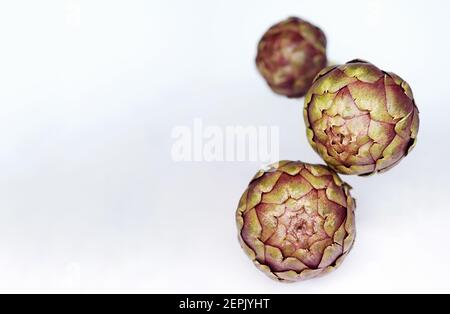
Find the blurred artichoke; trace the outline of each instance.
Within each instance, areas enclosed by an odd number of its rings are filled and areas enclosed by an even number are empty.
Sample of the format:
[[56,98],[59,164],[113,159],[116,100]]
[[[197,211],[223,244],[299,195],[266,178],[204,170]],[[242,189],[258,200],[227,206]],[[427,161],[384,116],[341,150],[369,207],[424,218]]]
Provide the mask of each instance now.
[[419,113],[414,101],[412,92],[408,84],[396,74],[382,71],[375,66],[365,61],[359,60],[354,60],[343,65],[327,67],[318,74],[305,97],[304,116],[307,128],[307,135],[309,142],[330,167],[341,173],[364,175],[380,171],[386,171],[399,162],[415,146],[419,123]]
[[326,53],[326,38],[323,32],[317,27],[301,19],[295,17],[291,17],[271,27],[263,36],[258,45],[256,61],[257,68],[274,92],[289,97],[302,97],[307,91],[317,73],[326,66],[327,62]]
[[354,218],[355,203],[349,193],[350,187],[342,181],[335,172],[326,166],[305,164],[297,161],[282,161],[273,165],[267,170],[262,170],[257,173],[240,199],[236,215],[240,243],[242,247],[258,268],[274,279],[285,281],[294,281],[312,278],[331,271],[339,266],[352,247],[355,235]]

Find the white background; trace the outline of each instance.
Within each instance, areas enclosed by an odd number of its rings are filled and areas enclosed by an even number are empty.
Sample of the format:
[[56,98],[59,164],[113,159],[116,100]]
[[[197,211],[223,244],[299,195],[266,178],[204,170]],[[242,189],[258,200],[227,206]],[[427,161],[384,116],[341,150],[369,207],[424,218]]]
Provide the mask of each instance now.
[[[450,292],[450,235],[449,181],[450,47],[448,41],[450,7],[447,1],[210,1],[163,1],[32,0],[0,2],[0,291],[52,291],[213,293]],[[209,125],[276,125],[280,127],[280,158],[321,163],[307,142],[301,112],[302,100],[291,100],[272,94],[254,68],[256,43],[268,26],[291,15],[300,16],[320,26],[328,36],[328,56],[332,61],[343,62],[358,57],[403,76],[413,88],[421,119],[418,144],[414,151],[396,167],[385,174],[364,178],[345,176],[357,201],[357,243],[339,270],[323,278],[292,284],[273,282],[255,269],[237,244],[234,214],[239,197],[260,165],[255,162],[173,162],[170,153],[173,142],[170,131],[177,125],[191,126],[196,116]]]

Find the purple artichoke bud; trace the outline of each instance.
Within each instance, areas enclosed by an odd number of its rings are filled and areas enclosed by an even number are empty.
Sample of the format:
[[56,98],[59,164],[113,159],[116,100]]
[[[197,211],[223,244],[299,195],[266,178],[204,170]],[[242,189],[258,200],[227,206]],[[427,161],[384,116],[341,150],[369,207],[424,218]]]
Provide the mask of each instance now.
[[382,71],[370,63],[360,60],[354,60],[343,65],[327,67],[318,74],[305,97],[304,116],[307,128],[307,136],[310,143],[328,165],[340,173],[365,175],[380,171],[386,171],[399,162],[415,146],[419,125],[419,112],[415,104],[410,86],[405,81],[395,74]]
[[354,217],[355,201],[349,194],[350,186],[344,183],[335,172],[326,166],[306,164],[298,161],[281,161],[266,170],[262,170],[257,173],[240,199],[236,215],[240,243],[246,253],[258,268],[272,278],[281,281],[297,281],[315,277],[330,272],[339,266],[352,247],[355,236],[355,223]]
[[256,61],[257,68],[274,92],[289,97],[301,97],[305,95],[313,80],[319,71],[325,67],[327,63],[326,52],[326,38],[321,29],[301,19],[295,17],[291,17],[271,27],[263,36],[258,45]]

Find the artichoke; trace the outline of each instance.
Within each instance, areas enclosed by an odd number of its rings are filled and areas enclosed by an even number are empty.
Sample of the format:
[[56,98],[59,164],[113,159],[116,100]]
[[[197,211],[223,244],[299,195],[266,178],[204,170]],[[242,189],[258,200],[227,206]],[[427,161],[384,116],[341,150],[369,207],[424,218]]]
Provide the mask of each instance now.
[[258,45],[256,61],[257,68],[274,92],[289,97],[300,97],[304,96],[318,72],[325,67],[327,63],[326,52],[326,38],[321,29],[301,19],[295,17],[291,17],[271,27],[263,36]]
[[328,165],[338,172],[345,174],[369,175],[375,172],[386,171],[398,163],[415,146],[419,125],[419,112],[416,106],[410,86],[401,78],[395,74],[383,71],[372,64],[361,60],[353,60],[343,65],[331,66],[324,69],[318,74],[305,97],[304,110],[304,117],[307,128],[307,136],[311,145],[325,161]]
[[236,215],[240,244],[246,253],[258,268],[272,278],[281,281],[297,281],[315,277],[330,272],[339,266],[352,247],[355,236],[355,226],[354,217],[355,201],[349,194],[350,186],[344,183],[335,172],[326,166],[306,164],[298,161],[281,161],[257,173],[240,199]]

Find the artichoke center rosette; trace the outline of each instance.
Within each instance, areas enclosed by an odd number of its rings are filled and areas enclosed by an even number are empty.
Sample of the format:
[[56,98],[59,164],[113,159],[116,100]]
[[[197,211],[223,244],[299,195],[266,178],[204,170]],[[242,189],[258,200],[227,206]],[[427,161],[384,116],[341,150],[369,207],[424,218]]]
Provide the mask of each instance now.
[[263,36],[259,42],[257,49],[256,64],[259,71],[274,92],[289,97],[300,97],[304,96],[318,72],[327,65],[326,48],[326,38],[321,29],[304,20],[295,17],[291,17],[272,26]]
[[240,200],[236,214],[240,245],[256,266],[271,278],[282,281],[297,281],[315,277],[330,272],[339,266],[352,247],[355,236],[355,227],[354,216],[355,202],[349,192],[350,186],[343,182],[335,172],[326,166],[308,164],[297,161],[281,161],[270,166],[268,170],[260,170],[252,180]]
[[393,73],[384,72],[368,62],[360,60],[353,60],[343,65],[331,66],[324,69],[317,75],[305,98],[305,103],[303,112],[307,128],[307,135],[309,142],[330,167],[343,174],[352,174],[365,175],[390,169],[412,150],[415,145],[419,126],[419,112],[415,103],[410,86],[401,78]]

